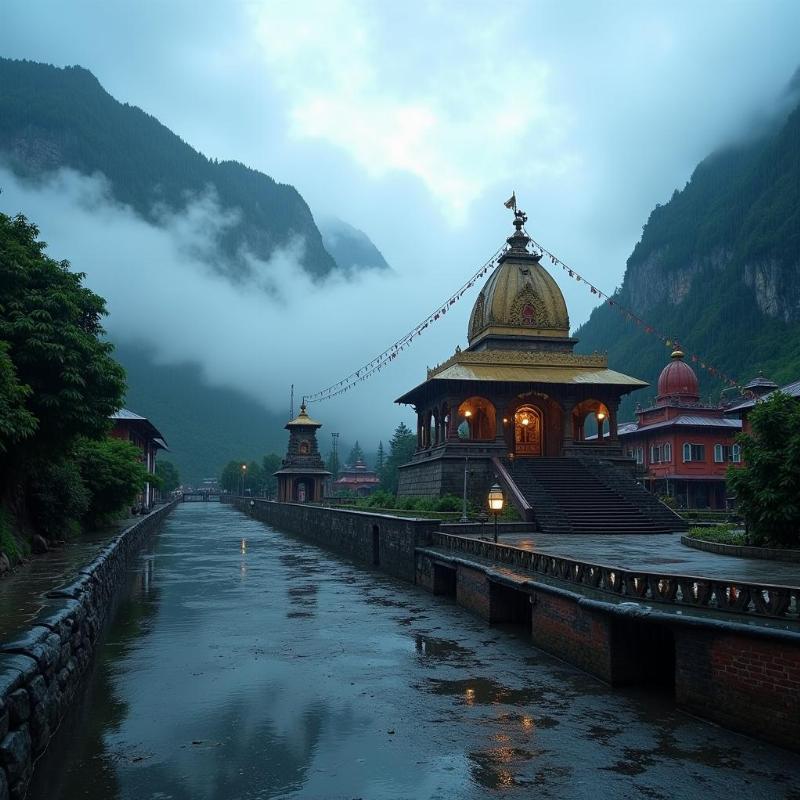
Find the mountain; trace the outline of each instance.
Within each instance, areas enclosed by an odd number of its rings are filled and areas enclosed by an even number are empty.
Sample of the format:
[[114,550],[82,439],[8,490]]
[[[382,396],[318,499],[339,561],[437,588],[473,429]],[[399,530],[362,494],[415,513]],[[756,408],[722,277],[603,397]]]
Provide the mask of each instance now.
[[[613,299],[677,342],[687,352],[743,383],[760,371],[780,384],[800,377],[800,108],[797,104],[800,71],[790,86],[791,109],[745,140],[714,153],[698,165],[684,189],[675,191],[669,202],[654,208],[629,259],[622,284]],[[617,309],[606,304],[595,309],[588,321],[576,331],[579,352],[608,351],[610,365],[655,384],[661,368],[669,361],[669,348],[621,315]],[[698,368],[703,395],[718,397],[723,387],[721,381]],[[644,403],[655,394],[654,386],[627,399],[620,415],[631,416],[635,402]]]
[[326,250],[332,255],[340,268],[350,272],[355,272],[370,269],[384,270],[390,268],[382,254],[365,233],[360,230],[337,218],[328,217],[319,219],[318,224]]
[[304,240],[303,266],[310,275],[321,277],[336,269],[336,264],[324,246],[308,205],[294,187],[285,185],[238,162],[210,160],[183,141],[153,117],[138,108],[119,102],[106,92],[92,73],[78,66],[62,68],[32,62],[0,59],[0,151],[18,175],[35,178],[65,166],[87,175],[100,172],[107,178],[114,197],[156,224],[166,211],[182,211],[191,200],[213,190],[222,210],[234,211],[238,217],[223,233],[217,245],[224,258],[214,261],[219,270],[235,278],[244,277],[250,268],[242,254],[245,249],[265,262],[278,247],[286,246],[299,236]]
[[[209,263],[233,282],[247,280],[254,261],[243,256],[247,252],[265,263],[275,251],[301,237],[304,243],[302,266],[314,279],[321,280],[334,272],[387,267],[384,258],[365,234],[337,219],[327,229],[328,250],[309,208],[297,190],[235,161],[219,162],[203,156],[144,110],[119,102],[106,92],[92,73],[80,67],[57,68],[50,65],[0,58],[0,159],[23,179],[36,181],[63,167],[88,175],[102,173],[114,198],[157,226],[168,214],[183,211],[192,200],[212,193],[222,212],[233,220],[218,239]],[[200,364],[192,363],[166,367],[158,364],[151,350],[130,344],[118,333],[116,357],[128,372],[128,408],[151,419],[166,437],[171,450],[165,457],[177,463],[183,479],[192,483],[217,474],[230,458],[259,458],[269,451],[283,452],[286,444],[285,417],[271,413],[242,393],[205,384]]]
[[288,435],[283,428],[288,418],[288,397],[286,415],[267,412],[262,405],[236,390],[209,386],[203,378],[200,365],[189,363],[168,366],[156,364],[153,352],[145,347],[117,342],[114,356],[127,371],[128,390],[125,402],[127,408],[152,420],[167,440],[169,451],[160,456],[175,463],[184,482],[196,485],[204,478],[218,476],[225,464],[232,459],[260,460],[268,452],[284,453]]

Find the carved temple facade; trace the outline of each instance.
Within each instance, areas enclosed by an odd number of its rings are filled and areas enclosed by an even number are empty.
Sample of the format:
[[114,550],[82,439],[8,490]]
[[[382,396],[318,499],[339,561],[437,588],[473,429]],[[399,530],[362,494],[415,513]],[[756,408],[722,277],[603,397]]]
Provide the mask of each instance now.
[[299,415],[284,426],[289,432],[289,440],[286,456],[283,460],[281,469],[274,473],[278,481],[278,502],[321,502],[325,494],[325,484],[331,473],[326,469],[318,448],[316,432],[323,425],[308,416],[305,404],[301,404]]
[[584,456],[624,461],[617,433],[617,414],[620,397],[648,384],[609,368],[605,354],[580,355],[573,352],[577,340],[569,336],[569,320],[563,296],[554,279],[540,263],[541,255],[531,251],[530,239],[524,231],[525,214],[515,212],[515,233],[507,240],[509,247],[479,293],[470,317],[467,349],[458,348],[445,362],[428,371],[427,379],[395,401],[413,406],[417,415],[417,450],[411,462],[400,468],[400,495],[423,495],[461,492],[465,459],[469,457],[472,470],[492,476],[492,459],[505,460]]

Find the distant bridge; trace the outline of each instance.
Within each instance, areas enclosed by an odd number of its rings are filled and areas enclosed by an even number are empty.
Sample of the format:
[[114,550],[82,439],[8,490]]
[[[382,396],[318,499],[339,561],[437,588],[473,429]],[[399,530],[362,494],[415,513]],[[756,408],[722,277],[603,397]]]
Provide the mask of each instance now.
[[220,501],[220,490],[194,490],[194,491],[182,493],[182,502],[197,502]]

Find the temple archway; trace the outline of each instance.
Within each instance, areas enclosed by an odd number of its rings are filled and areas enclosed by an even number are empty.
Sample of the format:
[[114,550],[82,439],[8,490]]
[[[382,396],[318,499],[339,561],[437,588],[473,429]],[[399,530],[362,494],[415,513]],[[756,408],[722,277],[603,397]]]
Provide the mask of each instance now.
[[543,452],[543,422],[541,410],[532,405],[527,404],[519,407],[514,415],[514,451],[516,456],[525,457],[541,456]]
[[577,442],[585,441],[587,436],[597,435],[597,442],[601,443],[605,434],[610,431],[611,417],[609,409],[606,404],[599,400],[591,398],[578,403],[572,410],[573,440]]
[[476,441],[489,441],[494,440],[496,431],[496,417],[495,406],[485,398],[477,396],[473,396],[461,403],[458,408],[458,417],[459,421],[458,432],[459,438]]

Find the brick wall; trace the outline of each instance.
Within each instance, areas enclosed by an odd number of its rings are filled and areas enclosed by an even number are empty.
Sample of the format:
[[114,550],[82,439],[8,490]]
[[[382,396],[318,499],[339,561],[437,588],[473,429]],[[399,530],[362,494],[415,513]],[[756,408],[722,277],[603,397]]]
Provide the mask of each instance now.
[[800,749],[800,642],[780,641],[734,633],[714,633],[704,629],[676,629],[676,699],[680,707],[723,725],[795,750]]
[[533,593],[531,632],[534,645],[591,673],[610,683],[614,682],[611,653],[611,622],[608,617],[582,607],[573,599],[539,591]]

